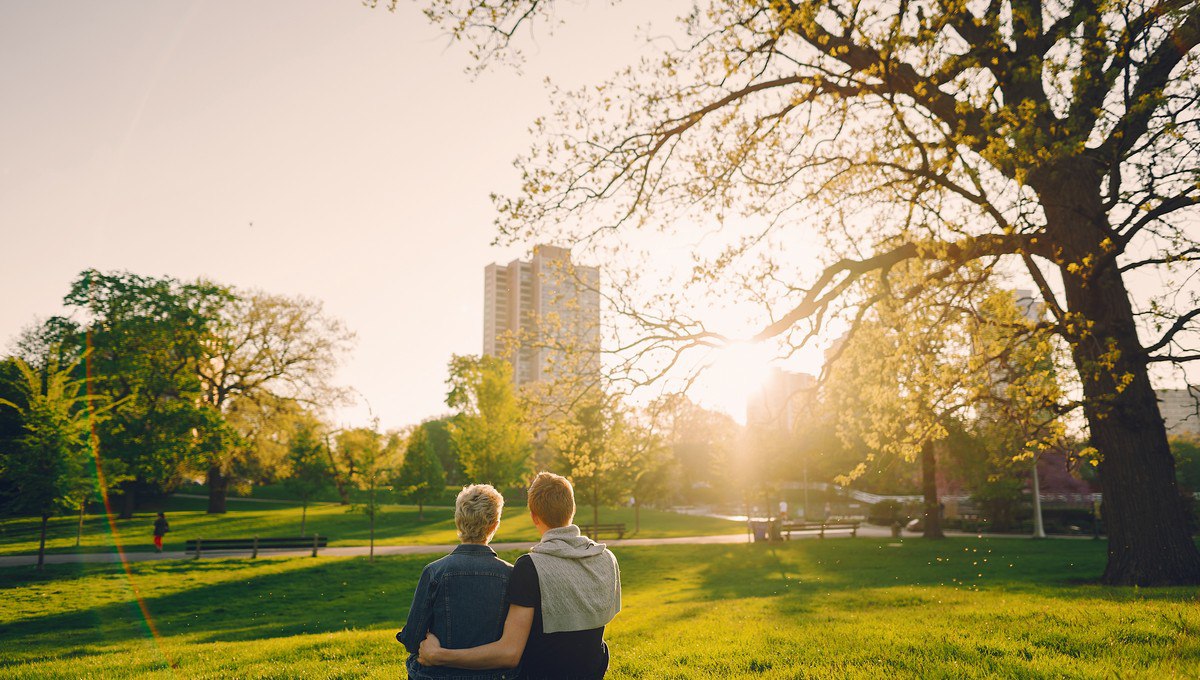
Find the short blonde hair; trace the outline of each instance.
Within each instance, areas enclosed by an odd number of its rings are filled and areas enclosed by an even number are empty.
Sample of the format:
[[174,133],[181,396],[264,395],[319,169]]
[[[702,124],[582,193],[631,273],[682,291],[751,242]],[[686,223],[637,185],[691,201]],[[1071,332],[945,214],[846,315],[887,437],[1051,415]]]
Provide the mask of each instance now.
[[455,521],[460,542],[485,543],[490,541],[500,520],[504,502],[502,495],[492,486],[487,484],[475,484],[464,487],[457,496],[455,506]]
[[528,508],[552,529],[570,524],[575,514],[576,508],[571,481],[564,477],[553,473],[542,471],[532,481],[528,490]]

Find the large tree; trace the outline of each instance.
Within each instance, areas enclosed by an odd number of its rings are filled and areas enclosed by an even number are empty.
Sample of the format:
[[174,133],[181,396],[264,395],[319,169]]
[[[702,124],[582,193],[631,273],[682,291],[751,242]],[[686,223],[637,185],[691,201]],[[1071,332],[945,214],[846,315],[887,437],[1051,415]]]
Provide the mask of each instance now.
[[220,424],[219,414],[203,403],[197,368],[212,324],[231,297],[227,289],[203,281],[187,283],[169,277],[157,278],[121,272],[86,270],[73,283],[64,301],[76,319],[52,319],[46,326],[61,334],[62,342],[89,348],[88,371],[92,393],[119,404],[98,428],[103,453],[121,462],[131,478],[120,486],[123,499],[120,517],[131,518],[139,490],[168,491],[178,483],[184,470],[214,444],[214,426]]
[[339,392],[330,385],[333,371],[354,337],[339,321],[324,314],[321,303],[307,298],[275,295],[253,290],[235,292],[209,325],[196,366],[204,402],[221,416],[220,422],[237,436],[221,438],[224,444],[207,449],[203,462],[209,491],[208,513],[225,513],[227,489],[236,475],[263,463],[256,456],[270,446],[271,437],[278,434],[277,419],[285,422],[295,403],[321,408],[338,400]]
[[[559,95],[559,115],[535,125],[535,149],[517,163],[523,176],[519,194],[499,200],[501,232],[513,238],[623,237],[631,228],[683,215],[705,220],[746,216],[748,225],[726,250],[696,265],[702,281],[738,280],[730,271],[755,251],[764,255],[750,295],[771,305],[759,338],[803,339],[842,305],[854,305],[860,277],[915,258],[928,261],[926,286],[935,286],[975,260],[1024,268],[1047,302],[1053,329],[1070,345],[1091,440],[1099,453],[1110,540],[1104,583],[1149,585],[1200,583],[1200,554],[1189,533],[1149,369],[1155,363],[1196,361],[1196,295],[1152,300],[1131,290],[1130,276],[1149,270],[1167,272],[1200,258],[1200,246],[1185,227],[1200,201],[1200,3],[1185,1],[1020,0],[859,2],[855,0],[696,0],[678,40],[666,41],[663,56],[617,75],[610,84]],[[483,58],[505,52],[522,26],[546,18],[561,4],[547,0],[427,0],[427,12]],[[650,311],[637,315],[645,324],[644,347],[685,347],[717,340],[703,324]],[[795,224],[819,224],[828,244],[825,269],[813,275],[791,261]]]

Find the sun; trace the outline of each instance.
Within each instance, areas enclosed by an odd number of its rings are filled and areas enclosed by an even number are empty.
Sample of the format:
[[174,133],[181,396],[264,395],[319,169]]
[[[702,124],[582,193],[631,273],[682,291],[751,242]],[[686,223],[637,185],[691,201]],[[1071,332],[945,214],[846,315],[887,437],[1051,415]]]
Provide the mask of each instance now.
[[728,414],[740,423],[745,423],[748,402],[753,396],[761,391],[769,376],[777,357],[773,349],[763,343],[735,342],[712,351],[700,368],[691,392],[700,405]]

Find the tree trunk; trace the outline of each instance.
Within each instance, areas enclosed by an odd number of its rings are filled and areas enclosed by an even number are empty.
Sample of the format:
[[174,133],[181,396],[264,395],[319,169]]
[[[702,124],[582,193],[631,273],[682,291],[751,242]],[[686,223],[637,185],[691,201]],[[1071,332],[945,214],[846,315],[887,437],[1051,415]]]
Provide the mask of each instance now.
[[80,510],[75,547],[80,547],[87,502],[86,499],[80,502]]
[[423,511],[423,501],[419,498],[417,502],[418,506],[418,520],[424,520]]
[[593,491],[592,497],[593,517],[593,534],[597,531],[596,527],[598,526],[598,485],[595,485]]
[[330,437],[326,434],[325,441],[325,449],[332,473],[332,477],[337,491],[339,495],[341,505],[350,505],[348,485],[345,480],[349,478],[350,473],[343,475],[339,470],[335,459],[332,452]]
[[211,465],[207,472],[207,482],[209,494],[207,514],[225,514],[227,494],[229,485],[229,477],[223,474],[218,465]]
[[924,523],[923,538],[940,539],[945,537],[941,525],[941,509],[938,497],[936,478],[935,442],[927,442],[922,446],[921,458],[924,504]]
[[305,536],[307,503],[307,499],[302,506],[302,519],[300,536],[303,537]]
[[640,501],[636,496],[634,500],[635,518],[635,535],[640,531]]
[[40,533],[40,538],[37,565],[37,570],[42,570],[44,566],[45,546],[48,519],[49,515],[43,513],[42,515]]
[[1149,379],[1145,352],[1138,337],[1132,306],[1121,274],[1114,264],[1089,266],[1088,262],[1108,262],[1102,243],[1112,237],[1099,194],[1099,171],[1085,166],[1060,168],[1035,186],[1044,208],[1052,240],[1063,247],[1060,268],[1068,311],[1087,324],[1074,323],[1074,335],[1068,338],[1083,388],[1084,408],[1092,442],[1100,456],[1099,470],[1109,537],[1107,565],[1101,580],[1106,584],[1147,586],[1200,584],[1200,552],[1189,533],[1185,511],[1176,482],[1175,465],[1153,387]]
[[1037,468],[1037,460],[1035,460],[1032,473],[1034,526],[1033,538],[1046,538],[1043,521],[1040,497],[1040,485],[1039,476]]
[[136,506],[136,487],[137,481],[127,481],[122,484],[122,508],[118,516],[119,519],[132,519]]

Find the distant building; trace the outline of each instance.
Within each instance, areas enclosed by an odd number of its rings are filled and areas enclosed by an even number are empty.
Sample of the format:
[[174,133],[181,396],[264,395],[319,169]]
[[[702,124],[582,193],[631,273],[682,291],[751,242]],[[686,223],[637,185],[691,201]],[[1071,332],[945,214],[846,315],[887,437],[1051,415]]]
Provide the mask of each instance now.
[[1190,386],[1185,389],[1161,389],[1156,391],[1160,409],[1168,434],[1175,435],[1183,435],[1200,436],[1200,386]]
[[507,358],[512,363],[515,383],[521,385],[552,380],[564,372],[599,371],[600,341],[599,268],[576,265],[571,261],[569,249],[547,245],[535,246],[531,261],[514,260],[507,265],[493,264],[485,266],[483,354]]
[[845,332],[831,342],[829,346],[823,352],[825,371],[828,371],[829,366],[839,355],[850,336],[849,332]]
[[816,384],[816,378],[810,374],[787,371],[773,367],[762,388],[748,399],[746,422],[748,426],[768,427],[789,430],[795,427],[799,419],[805,416],[804,409],[813,397],[812,391]]
[[1017,307],[1026,321],[1034,323],[1042,320],[1042,302],[1034,295],[1033,291],[1026,289],[1015,289],[1013,292]]

